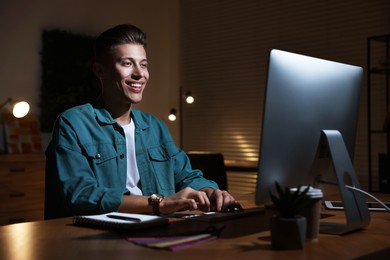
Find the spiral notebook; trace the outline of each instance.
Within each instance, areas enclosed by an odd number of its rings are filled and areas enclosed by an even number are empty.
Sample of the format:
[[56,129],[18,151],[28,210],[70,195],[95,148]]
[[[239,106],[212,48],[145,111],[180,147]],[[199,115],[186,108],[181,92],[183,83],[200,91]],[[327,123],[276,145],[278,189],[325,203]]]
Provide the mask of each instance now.
[[152,227],[169,224],[169,219],[153,215],[139,214],[123,213],[115,212],[110,213],[95,215],[89,215],[73,216],[73,224],[98,228],[104,228],[127,229],[139,229]]

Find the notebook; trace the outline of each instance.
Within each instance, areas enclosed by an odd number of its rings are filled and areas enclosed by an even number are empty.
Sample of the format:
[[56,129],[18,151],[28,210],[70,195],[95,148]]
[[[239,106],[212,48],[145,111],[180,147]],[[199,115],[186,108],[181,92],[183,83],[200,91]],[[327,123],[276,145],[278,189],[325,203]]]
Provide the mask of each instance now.
[[123,213],[115,212],[110,213],[94,215],[85,215],[77,216],[73,217],[73,224],[93,227],[100,228],[106,228],[129,229],[139,229],[165,225],[169,223],[169,219],[153,215],[139,214]]

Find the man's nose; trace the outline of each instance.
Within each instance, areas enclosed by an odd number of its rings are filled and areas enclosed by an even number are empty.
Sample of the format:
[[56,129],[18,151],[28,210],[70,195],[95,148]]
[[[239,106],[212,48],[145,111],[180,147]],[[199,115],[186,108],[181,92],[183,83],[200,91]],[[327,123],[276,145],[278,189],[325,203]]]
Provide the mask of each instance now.
[[134,70],[133,68],[132,75],[130,75],[134,78],[141,78],[143,75],[142,69],[138,66],[134,66]]

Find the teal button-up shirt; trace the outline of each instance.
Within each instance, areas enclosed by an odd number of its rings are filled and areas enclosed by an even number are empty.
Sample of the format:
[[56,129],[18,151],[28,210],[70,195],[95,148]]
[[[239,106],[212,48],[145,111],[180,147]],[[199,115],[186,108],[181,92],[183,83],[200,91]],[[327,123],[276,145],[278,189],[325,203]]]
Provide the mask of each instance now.
[[[87,104],[75,107],[65,111],[57,120],[53,132],[52,140],[46,152],[46,173],[45,218],[51,218],[84,214],[95,214],[113,211],[117,211],[124,195],[129,193],[126,187],[126,169],[127,165],[126,142],[123,128],[113,119],[100,100],[95,105]],[[177,148],[165,124],[150,114],[132,108],[131,115],[135,125],[135,143],[137,164],[140,176],[140,187],[144,195],[149,195],[156,193],[169,196],[186,187],[190,187],[197,190],[205,187],[218,188],[217,183],[205,179],[200,171],[192,169],[188,157],[184,152]]]

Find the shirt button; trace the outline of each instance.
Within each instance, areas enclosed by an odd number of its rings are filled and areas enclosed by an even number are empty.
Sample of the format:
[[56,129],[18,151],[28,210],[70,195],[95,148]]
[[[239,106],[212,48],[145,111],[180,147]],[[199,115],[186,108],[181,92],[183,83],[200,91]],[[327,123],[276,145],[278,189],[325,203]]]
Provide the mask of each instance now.
[[124,158],[124,154],[121,154],[120,157],[122,160]]
[[101,157],[101,156],[98,152],[95,156],[95,159],[100,159]]

